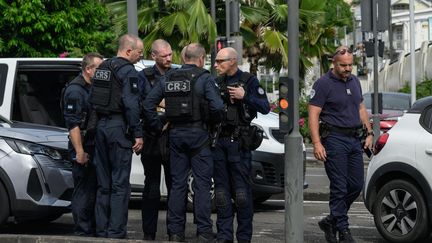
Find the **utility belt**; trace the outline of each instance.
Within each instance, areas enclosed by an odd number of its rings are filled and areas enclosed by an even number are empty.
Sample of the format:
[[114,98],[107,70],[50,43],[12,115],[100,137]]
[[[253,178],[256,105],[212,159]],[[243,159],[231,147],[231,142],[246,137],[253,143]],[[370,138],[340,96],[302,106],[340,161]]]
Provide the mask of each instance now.
[[321,138],[325,138],[326,137],[331,133],[335,133],[350,137],[354,137],[361,138],[364,136],[366,128],[361,125],[360,126],[352,127],[342,127],[336,126],[323,122],[321,122],[319,128]]
[[99,114],[98,112],[98,116],[99,120],[101,119],[118,120],[123,120],[124,118],[123,114],[119,113],[107,114]]
[[234,140],[238,140],[242,148],[248,150],[255,150],[261,145],[263,138],[264,131],[259,127],[254,125],[250,125],[246,126],[234,126],[222,127],[221,133],[220,133],[219,137],[230,137],[232,143]]
[[170,128],[201,128],[205,130],[207,130],[207,126],[204,122],[200,121],[197,121],[193,122],[182,122],[170,123]]

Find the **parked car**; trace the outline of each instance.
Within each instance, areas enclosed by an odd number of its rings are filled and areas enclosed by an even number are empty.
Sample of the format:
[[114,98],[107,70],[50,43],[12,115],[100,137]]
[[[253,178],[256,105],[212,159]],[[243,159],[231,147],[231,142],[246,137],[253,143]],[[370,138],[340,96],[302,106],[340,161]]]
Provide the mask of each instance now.
[[[382,112],[379,116],[380,120],[380,128],[381,132],[386,132],[393,127],[398,120],[404,113],[406,111],[411,107],[411,96],[410,94],[395,92],[380,92],[382,96]],[[372,119],[372,97],[375,93],[364,93],[363,96],[364,102],[368,112],[370,118]]]
[[30,220],[51,221],[56,219],[65,213],[70,212],[71,198],[73,189],[72,166],[71,162],[68,160],[67,149],[68,134],[66,129],[19,122],[12,122],[0,115],[0,149],[2,156],[0,156],[0,225],[6,221],[9,217],[13,217],[15,222],[21,222]]
[[430,226],[432,222],[432,107],[432,96],[415,101],[413,105],[400,119],[393,128],[379,137],[374,148],[374,155],[368,166],[363,197],[366,208],[373,214],[376,227],[382,236],[390,242],[418,242],[430,235],[432,230]]
[[[71,81],[80,72],[81,58],[0,58],[0,114],[9,120],[40,124],[60,127],[64,127],[63,119],[59,104],[61,91],[67,82]],[[259,115],[255,122],[265,130],[267,136],[260,148],[253,152],[252,189],[257,201],[262,201],[276,193],[284,192],[284,160],[283,156],[284,152],[283,137],[279,132],[277,115],[273,114],[265,116]],[[132,170],[130,181],[132,188],[133,196],[140,196],[143,188],[144,180],[144,172],[139,156],[133,154],[132,163]],[[155,61],[142,60],[134,66],[139,70],[153,65]],[[165,185],[161,182],[161,191],[163,195],[167,194]],[[189,186],[194,181],[190,177]],[[160,181],[164,182],[163,174]]]

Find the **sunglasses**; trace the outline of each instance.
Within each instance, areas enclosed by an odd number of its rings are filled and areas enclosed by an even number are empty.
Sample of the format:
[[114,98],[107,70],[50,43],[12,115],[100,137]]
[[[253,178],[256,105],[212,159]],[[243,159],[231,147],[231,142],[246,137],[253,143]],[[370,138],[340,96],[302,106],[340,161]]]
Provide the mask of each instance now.
[[217,59],[216,58],[215,63],[220,64],[224,62],[232,60],[234,58],[227,58],[223,59]]
[[334,54],[333,56],[335,56],[339,54],[339,55],[343,55],[347,53],[347,51],[350,55],[351,54],[354,52],[350,49],[344,48],[346,49],[337,50]]

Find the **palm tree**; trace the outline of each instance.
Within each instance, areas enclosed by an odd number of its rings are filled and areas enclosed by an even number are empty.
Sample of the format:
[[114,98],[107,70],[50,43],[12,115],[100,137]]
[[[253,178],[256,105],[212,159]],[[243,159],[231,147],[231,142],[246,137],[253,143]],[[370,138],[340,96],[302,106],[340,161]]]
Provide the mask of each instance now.
[[[202,0],[186,0],[164,1],[163,0],[153,1],[148,0],[146,1],[138,1],[138,22],[139,34],[144,37],[144,51],[148,54],[151,47],[151,43],[158,38],[166,39],[171,45],[174,50],[174,62],[180,62],[179,54],[182,48],[187,44],[192,42],[213,43],[216,37],[216,26],[208,12],[206,6]],[[126,1],[113,1],[107,4],[108,8],[113,15],[115,20],[115,28],[118,34],[124,33],[127,28]]]
[[[245,52],[249,62],[251,63],[250,72],[256,73],[261,61],[267,68],[271,68],[277,71],[288,64],[288,48],[287,29],[288,7],[285,1],[255,0],[245,1],[241,9],[244,20],[241,26],[241,30],[245,45]],[[320,57],[327,53],[331,47],[325,44],[325,39],[334,37],[334,30],[324,26],[325,20],[325,14],[326,0],[319,1],[313,0],[301,0],[300,5],[300,13],[299,28],[300,34],[299,38],[300,48],[300,73],[301,77],[305,75],[305,70],[313,64],[309,61],[313,57]]]

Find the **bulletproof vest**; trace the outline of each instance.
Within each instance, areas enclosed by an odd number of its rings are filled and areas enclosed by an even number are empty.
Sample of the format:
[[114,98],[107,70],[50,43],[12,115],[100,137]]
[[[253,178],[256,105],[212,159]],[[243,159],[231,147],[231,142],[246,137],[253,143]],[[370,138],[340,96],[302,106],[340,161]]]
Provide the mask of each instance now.
[[92,87],[92,91],[90,95],[90,102],[94,107],[98,114],[103,114],[107,115],[122,112],[122,104],[121,100],[122,94],[122,82],[117,75],[117,71],[122,67],[126,65],[132,65],[130,62],[123,58],[116,57],[114,58],[108,59],[103,62],[99,66],[96,70],[93,78]]
[[156,75],[155,71],[153,67],[149,67],[144,69],[143,70],[145,75],[147,79],[151,85],[152,88],[156,81]]
[[[216,81],[220,89],[222,98],[226,106],[226,112],[224,121],[224,125],[237,126],[248,126],[253,119],[246,104],[242,101],[238,101],[231,103],[229,98],[228,87],[225,81],[225,77],[218,77]],[[246,91],[248,81],[254,76],[247,72],[242,72],[239,81],[238,85],[243,86]]]
[[167,76],[165,83],[165,109],[167,120],[174,123],[187,123],[205,120],[204,115],[201,111],[202,104],[205,103],[204,97],[197,94],[194,88],[197,79],[204,73],[209,72],[205,70],[197,67],[190,69],[179,69],[165,75]]

